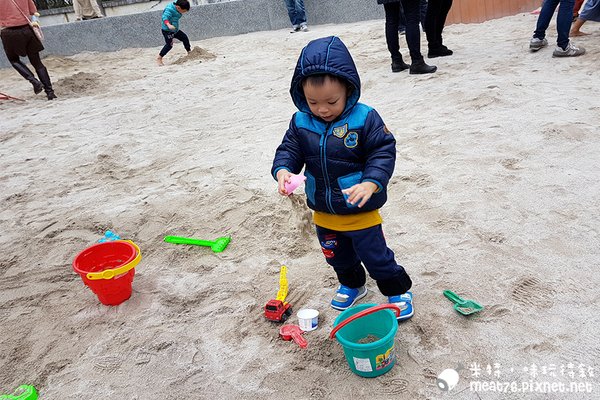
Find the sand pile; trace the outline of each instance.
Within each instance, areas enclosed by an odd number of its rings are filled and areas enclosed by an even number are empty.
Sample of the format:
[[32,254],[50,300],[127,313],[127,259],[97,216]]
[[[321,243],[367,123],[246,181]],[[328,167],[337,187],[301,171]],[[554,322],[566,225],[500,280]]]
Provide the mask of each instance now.
[[79,72],[69,77],[60,79],[53,85],[58,94],[65,96],[79,95],[92,92],[101,85],[101,75],[94,73]]
[[172,64],[181,64],[192,61],[196,61],[201,62],[210,60],[214,60],[217,56],[210,52],[198,46],[194,46],[190,52],[186,55],[175,60]]

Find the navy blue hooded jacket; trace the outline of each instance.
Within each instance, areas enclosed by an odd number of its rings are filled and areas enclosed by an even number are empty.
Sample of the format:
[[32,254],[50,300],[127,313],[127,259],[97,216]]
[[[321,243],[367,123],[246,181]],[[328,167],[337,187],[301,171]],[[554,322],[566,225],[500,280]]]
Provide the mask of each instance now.
[[[352,57],[343,42],[338,37],[332,36],[311,41],[302,51],[297,63],[291,84],[290,94],[299,111],[295,113],[285,134],[281,145],[277,148],[271,172],[275,180],[278,169],[286,169],[294,174],[299,174],[305,164],[307,204],[311,209],[332,214],[351,214],[375,210],[383,206],[387,199],[386,188],[394,170],[396,153],[394,137],[387,129],[378,113],[373,108],[357,102],[360,96],[360,79]],[[311,112],[302,89],[302,83],[306,76],[325,73],[335,75],[348,81],[353,88],[348,97],[344,111],[336,120],[328,123]],[[346,202],[347,197],[340,191],[366,180],[377,184],[378,189],[363,207],[359,208]]]

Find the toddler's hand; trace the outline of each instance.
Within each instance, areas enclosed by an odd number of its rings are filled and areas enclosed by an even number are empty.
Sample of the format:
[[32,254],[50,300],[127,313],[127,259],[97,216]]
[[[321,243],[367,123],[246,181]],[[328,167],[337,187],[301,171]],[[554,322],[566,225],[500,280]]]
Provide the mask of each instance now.
[[168,29],[173,31],[177,29],[176,28],[174,25],[170,24],[167,25],[167,27],[170,28]]
[[347,189],[342,190],[342,194],[343,193],[349,196],[347,202],[354,205],[359,201],[358,207],[360,208],[365,205],[372,195],[377,189],[378,187],[375,183],[367,181],[353,186]]
[[278,182],[278,193],[284,196],[288,196],[287,190],[285,188],[285,182],[290,183],[291,181],[290,179],[292,175],[290,172],[284,169],[280,169],[276,174]]

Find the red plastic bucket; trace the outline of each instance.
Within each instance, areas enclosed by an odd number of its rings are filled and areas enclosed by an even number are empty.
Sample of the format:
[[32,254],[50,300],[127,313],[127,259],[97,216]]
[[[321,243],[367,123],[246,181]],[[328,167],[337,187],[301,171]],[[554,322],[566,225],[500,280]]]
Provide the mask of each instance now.
[[120,240],[96,244],[80,252],[73,261],[73,268],[81,277],[85,285],[89,287],[97,296],[101,303],[107,305],[117,305],[130,298],[132,291],[132,283],[135,272],[135,267],[141,259],[141,253],[138,246],[132,242]]

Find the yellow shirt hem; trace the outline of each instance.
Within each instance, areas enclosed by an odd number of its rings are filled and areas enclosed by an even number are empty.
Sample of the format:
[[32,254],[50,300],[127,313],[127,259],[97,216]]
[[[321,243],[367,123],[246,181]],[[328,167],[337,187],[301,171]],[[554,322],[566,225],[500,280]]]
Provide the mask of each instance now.
[[379,213],[379,209],[371,211],[354,214],[343,215],[326,213],[317,211],[314,211],[313,216],[313,221],[316,225],[324,228],[342,232],[359,230],[369,228],[378,225],[382,223],[382,218]]

